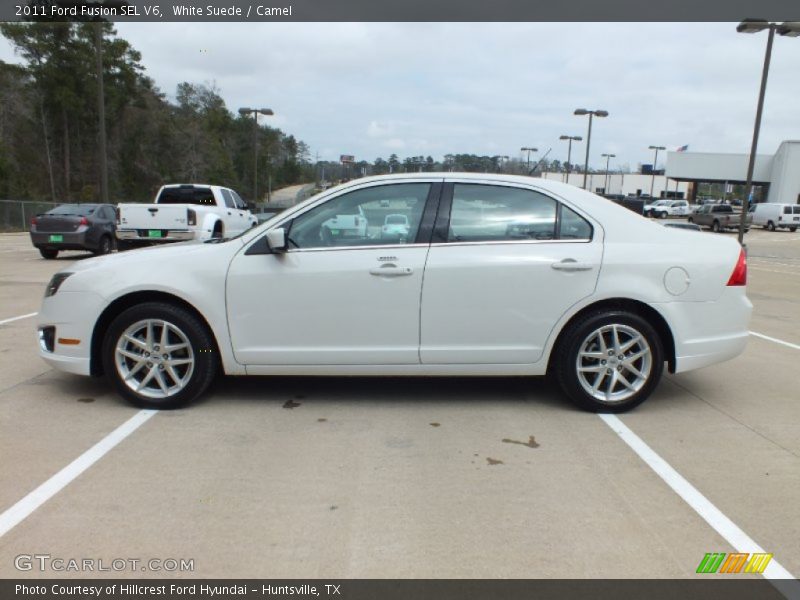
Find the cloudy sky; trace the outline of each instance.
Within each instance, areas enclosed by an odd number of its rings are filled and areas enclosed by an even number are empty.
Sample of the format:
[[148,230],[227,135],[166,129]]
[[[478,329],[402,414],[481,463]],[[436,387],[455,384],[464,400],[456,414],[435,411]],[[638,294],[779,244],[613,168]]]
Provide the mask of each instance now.
[[[766,36],[737,34],[732,23],[668,24],[429,23],[155,24],[118,24],[118,32],[141,52],[147,72],[170,98],[181,81],[216,84],[231,110],[244,106],[272,107],[277,115],[266,120],[309,144],[313,154],[334,161],[342,153],[373,161],[376,157],[430,155],[438,159],[451,152],[520,156],[519,147],[534,146],[564,161],[567,145],[557,139],[562,134],[586,136],[587,118],[572,116],[574,108],[608,109],[610,117],[594,121],[590,163],[601,166],[600,153],[615,153],[618,163],[632,166],[653,161],[649,145],[677,146],[688,144],[690,151],[748,152]],[[759,150],[771,154],[782,139],[800,139],[800,38],[776,38]],[[0,60],[17,61],[6,41],[0,38]],[[572,159],[586,150],[580,143]]]

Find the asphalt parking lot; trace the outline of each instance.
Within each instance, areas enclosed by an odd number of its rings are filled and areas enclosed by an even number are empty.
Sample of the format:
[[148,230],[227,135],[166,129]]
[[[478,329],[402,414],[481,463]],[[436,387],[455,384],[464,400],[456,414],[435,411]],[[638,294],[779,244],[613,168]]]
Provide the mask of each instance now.
[[[404,578],[689,578],[707,552],[754,551],[751,542],[774,556],[770,573],[800,575],[800,382],[800,233],[755,231],[749,232],[749,295],[755,306],[747,352],[733,361],[681,375],[667,375],[654,396],[632,413],[607,419],[575,410],[547,381],[519,379],[223,378],[204,400],[187,409],[157,413],[131,408],[104,382],[52,371],[38,358],[34,326],[45,284],[55,271],[86,255],[68,252],[55,261],[42,260],[25,233],[0,235],[0,524],[0,577],[109,576],[107,572],[18,571],[15,556],[41,554],[68,559],[193,559],[193,572],[123,570],[111,574],[125,577]],[[96,446],[112,433],[118,443],[99,451]]]

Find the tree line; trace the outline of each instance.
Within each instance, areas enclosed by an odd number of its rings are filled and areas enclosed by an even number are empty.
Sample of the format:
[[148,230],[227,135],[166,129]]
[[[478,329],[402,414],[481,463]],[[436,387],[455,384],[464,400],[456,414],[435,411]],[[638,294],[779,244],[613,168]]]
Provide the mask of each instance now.
[[[169,182],[203,182],[232,187],[252,201],[255,137],[259,147],[259,200],[264,200],[269,177],[274,188],[314,179],[306,144],[277,129],[260,124],[254,133],[253,117],[231,113],[214,84],[185,82],[178,85],[172,102],[145,73],[140,53],[118,35],[110,23],[102,23],[103,76],[105,99],[109,193],[110,201],[150,201],[158,187]],[[100,197],[98,138],[99,127],[94,23],[0,23],[0,32],[12,43],[24,64],[16,65],[0,61],[0,198],[84,202],[97,201]]]

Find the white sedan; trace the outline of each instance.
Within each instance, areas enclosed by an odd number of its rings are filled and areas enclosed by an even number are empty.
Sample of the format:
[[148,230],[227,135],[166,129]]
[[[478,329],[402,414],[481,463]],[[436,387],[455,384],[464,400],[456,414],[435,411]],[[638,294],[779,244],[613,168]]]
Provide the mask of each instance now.
[[[324,192],[233,239],[159,247],[81,261],[56,274],[48,285],[37,325],[42,358],[55,368],[82,375],[106,375],[122,395],[141,407],[170,408],[185,404],[200,396],[219,372],[231,375],[554,376],[567,396],[584,409],[606,412],[626,411],[644,401],[655,390],[666,364],[670,372],[685,372],[733,358],[744,350],[752,306],[745,293],[746,254],[734,240],[666,228],[598,196],[566,184],[524,177],[447,173],[419,173],[362,178]],[[388,239],[340,234],[325,225],[337,215],[357,214],[378,219],[388,201],[409,220],[409,236]]]

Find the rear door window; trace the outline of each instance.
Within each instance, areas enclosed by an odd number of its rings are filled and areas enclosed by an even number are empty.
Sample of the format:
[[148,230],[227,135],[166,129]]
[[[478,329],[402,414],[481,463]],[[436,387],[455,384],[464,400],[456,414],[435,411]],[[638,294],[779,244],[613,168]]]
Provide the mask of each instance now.
[[223,197],[225,204],[227,208],[234,208],[236,207],[234,198],[230,191],[226,189],[221,189],[221,193]]

